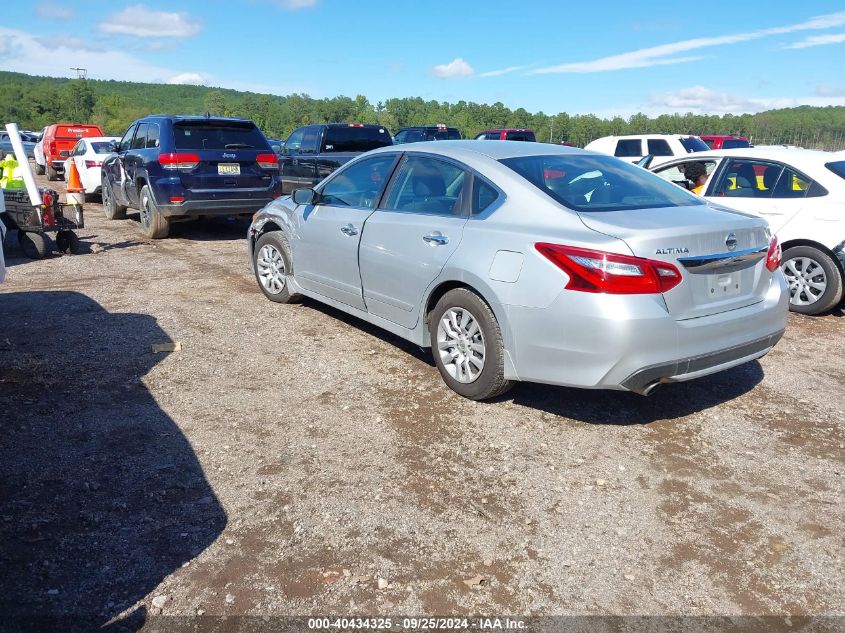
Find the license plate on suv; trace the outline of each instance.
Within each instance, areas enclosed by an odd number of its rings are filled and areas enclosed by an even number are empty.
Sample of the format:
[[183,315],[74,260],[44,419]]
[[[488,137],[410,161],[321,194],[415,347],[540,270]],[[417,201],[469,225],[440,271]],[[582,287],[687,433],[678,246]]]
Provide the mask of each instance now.
[[240,163],[218,163],[218,175],[240,175]]

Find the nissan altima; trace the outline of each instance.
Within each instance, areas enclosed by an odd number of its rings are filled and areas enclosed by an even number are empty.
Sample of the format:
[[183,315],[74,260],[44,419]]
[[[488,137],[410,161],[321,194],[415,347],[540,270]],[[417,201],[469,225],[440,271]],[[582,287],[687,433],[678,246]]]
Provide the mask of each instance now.
[[781,250],[764,219],[714,205],[640,168],[612,157],[568,147],[516,142],[450,141],[388,147],[359,156],[316,186],[273,201],[255,215],[248,234],[249,259],[261,292],[272,301],[288,303],[307,295],[432,350],[433,359],[447,386],[465,397],[479,400],[499,396],[516,381],[650,393],[661,384],[693,379],[760,358],[774,346],[785,330],[789,295],[780,265]]

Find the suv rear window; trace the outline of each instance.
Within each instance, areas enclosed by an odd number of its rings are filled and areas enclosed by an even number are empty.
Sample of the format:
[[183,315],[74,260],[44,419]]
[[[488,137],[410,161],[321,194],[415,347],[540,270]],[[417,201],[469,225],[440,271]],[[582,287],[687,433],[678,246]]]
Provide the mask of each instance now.
[[701,151],[707,151],[710,149],[706,143],[699,138],[693,137],[687,137],[685,138],[681,138],[680,141],[685,150],[689,153]]
[[384,127],[355,127],[331,126],[326,129],[324,147],[325,152],[364,152],[386,146],[392,145],[392,140],[390,135]]
[[425,129],[425,141],[440,140],[460,140],[461,136],[456,128],[439,128],[434,127]]
[[549,155],[518,157],[503,159],[502,163],[513,170],[555,200],[574,210],[581,212],[627,211],[664,207],[679,207],[705,204],[702,199],[659,177],[631,164],[608,156],[588,155],[581,156],[567,155]]
[[267,140],[253,122],[241,122],[204,120],[202,121],[178,121],[174,123],[174,147],[178,150],[220,150],[253,149],[270,150]]

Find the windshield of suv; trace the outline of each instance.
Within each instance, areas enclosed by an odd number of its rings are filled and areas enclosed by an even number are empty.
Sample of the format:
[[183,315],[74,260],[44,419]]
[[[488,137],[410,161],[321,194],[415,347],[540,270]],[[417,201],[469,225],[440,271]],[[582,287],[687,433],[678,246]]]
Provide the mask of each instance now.
[[176,121],[173,126],[174,134],[174,147],[178,150],[218,150],[251,149],[270,150],[267,140],[255,124],[249,121],[240,122],[236,121],[194,120],[190,121]]
[[324,152],[364,152],[393,144],[391,137],[387,130],[382,127],[329,126],[325,131]]
[[685,138],[681,138],[680,141],[685,150],[689,153],[701,151],[707,151],[710,149],[706,143],[699,138],[695,137],[687,137]]
[[500,161],[555,200],[576,211],[597,212],[700,205],[705,203],[702,199],[659,177],[639,167],[608,156],[582,155],[519,156]]
[[739,139],[725,139],[722,145],[722,149],[748,148],[752,146],[750,144],[747,140]]

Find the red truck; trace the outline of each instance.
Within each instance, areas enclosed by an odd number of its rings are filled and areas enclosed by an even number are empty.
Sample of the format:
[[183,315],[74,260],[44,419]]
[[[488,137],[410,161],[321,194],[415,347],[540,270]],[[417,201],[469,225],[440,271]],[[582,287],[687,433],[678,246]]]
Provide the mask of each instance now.
[[711,150],[743,148],[751,147],[748,139],[744,137],[729,135],[700,135],[701,140],[705,142]]
[[60,123],[47,126],[41,140],[44,162],[40,164],[38,151],[35,152],[36,158],[36,172],[42,174],[46,171],[49,181],[59,180],[59,173],[63,172],[65,161],[80,138],[105,136],[102,130],[99,126],[91,124]]

